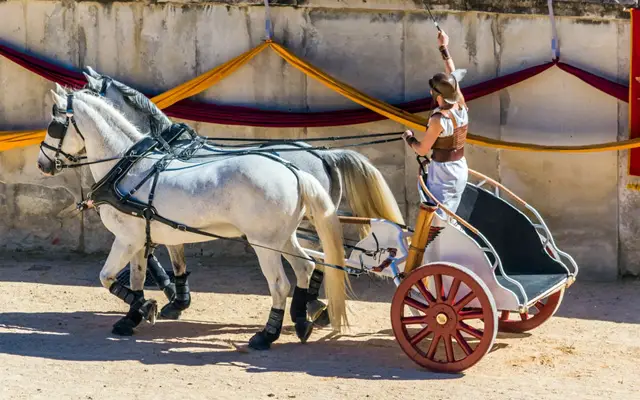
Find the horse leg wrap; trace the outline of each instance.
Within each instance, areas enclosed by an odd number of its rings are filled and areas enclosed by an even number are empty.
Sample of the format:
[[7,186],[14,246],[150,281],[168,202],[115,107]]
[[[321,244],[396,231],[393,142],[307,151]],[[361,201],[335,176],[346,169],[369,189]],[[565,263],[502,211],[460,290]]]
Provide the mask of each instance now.
[[296,286],[294,292],[290,309],[290,312],[292,320],[295,324],[296,333],[302,343],[305,343],[311,334],[313,327],[313,323],[307,319],[307,303],[308,289],[302,289]]
[[281,332],[285,311],[272,308],[271,309],[268,320],[265,327],[262,331],[255,334],[249,341],[249,347],[258,350],[266,350],[270,348],[271,344],[279,338]]
[[186,273],[180,276],[175,276],[175,295],[172,301],[163,307],[160,314],[163,319],[172,319],[177,320],[180,316],[182,311],[186,310],[190,305],[191,300],[188,282],[188,276],[191,272],[184,272]]
[[148,264],[148,269],[150,274],[157,285],[163,292],[169,301],[173,301],[176,295],[176,285],[172,283],[167,273],[153,254],[152,254],[147,258]]
[[[153,324],[155,321],[157,309],[157,304],[155,300],[145,300],[143,291],[132,291],[116,282],[109,288],[112,293],[121,298],[130,305],[129,312],[121,319],[114,324],[112,333],[123,336],[129,336],[133,335],[133,329],[141,323],[143,319],[147,320]],[[120,286],[113,288],[116,284]],[[134,300],[129,302],[132,298]]]
[[131,305],[137,300],[144,297],[142,290],[138,291],[134,291],[124,286],[117,281],[115,281],[109,288],[110,293],[114,295],[122,300],[127,304]]
[[324,276],[323,272],[315,268],[310,279],[309,287],[308,291],[307,302],[310,302],[318,299],[319,295],[320,288],[322,284]]
[[324,276],[323,272],[317,269],[314,269],[310,280],[307,298],[307,305],[308,313],[312,321],[317,325],[322,326],[326,326],[330,324],[327,307],[322,301],[318,300],[320,288],[322,284]]

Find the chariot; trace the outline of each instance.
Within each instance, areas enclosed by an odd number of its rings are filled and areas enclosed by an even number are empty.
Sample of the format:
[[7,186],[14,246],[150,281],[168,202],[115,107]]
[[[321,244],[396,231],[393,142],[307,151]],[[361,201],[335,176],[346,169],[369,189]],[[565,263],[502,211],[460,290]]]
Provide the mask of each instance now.
[[[440,204],[427,188],[425,172],[419,176],[419,189],[424,201],[420,204],[414,230],[386,220],[349,217],[341,217],[343,223],[371,225],[369,234],[352,249],[347,262],[353,274],[368,272],[393,278],[397,288],[391,302],[390,318],[394,334],[402,350],[416,363],[433,371],[455,373],[471,367],[491,350],[498,331],[522,332],[534,329],[549,319],[558,309],[565,291],[576,279],[578,266],[570,255],[558,249],[546,224],[534,208],[498,182],[473,170],[469,170],[469,180],[456,214]],[[323,256],[320,252],[308,251],[313,256]]]

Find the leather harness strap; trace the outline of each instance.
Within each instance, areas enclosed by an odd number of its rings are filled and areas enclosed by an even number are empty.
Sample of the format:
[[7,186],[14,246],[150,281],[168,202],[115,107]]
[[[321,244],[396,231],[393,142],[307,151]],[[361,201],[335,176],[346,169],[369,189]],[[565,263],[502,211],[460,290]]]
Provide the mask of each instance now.
[[[464,155],[464,147],[466,140],[468,129],[468,125],[458,126],[455,116],[452,115],[451,110],[440,110],[431,115],[433,116],[439,114],[451,120],[454,128],[453,135],[445,137],[438,137],[432,147],[433,151],[431,158],[435,161],[442,162],[456,161],[461,159]],[[461,106],[465,106],[463,103]]]

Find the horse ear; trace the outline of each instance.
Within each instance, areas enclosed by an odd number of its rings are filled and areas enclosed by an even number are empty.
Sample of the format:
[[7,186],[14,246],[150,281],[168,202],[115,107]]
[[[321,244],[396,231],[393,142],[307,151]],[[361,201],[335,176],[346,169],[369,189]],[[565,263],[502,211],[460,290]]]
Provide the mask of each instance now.
[[65,90],[62,86],[57,83],[55,83],[55,92],[59,95],[65,97],[67,94]]
[[59,109],[62,110],[66,109],[66,101],[65,97],[61,96],[55,92],[56,91],[51,90],[52,99]]
[[99,91],[101,87],[101,82],[97,79],[83,72],[84,75],[87,80],[89,88],[90,88],[95,91]]
[[[101,78],[102,76],[98,73],[91,67],[90,66],[86,66],[86,70],[87,70],[89,75],[95,78]],[[85,75],[86,77],[86,74]]]

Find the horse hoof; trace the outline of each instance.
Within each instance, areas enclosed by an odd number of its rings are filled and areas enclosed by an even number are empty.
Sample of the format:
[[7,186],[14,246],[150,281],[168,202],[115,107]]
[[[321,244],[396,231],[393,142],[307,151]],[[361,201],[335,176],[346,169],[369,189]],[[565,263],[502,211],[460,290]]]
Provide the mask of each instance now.
[[321,327],[325,327],[330,325],[330,320],[329,316],[328,311],[327,309],[324,309],[317,317],[313,322],[316,326]]
[[296,334],[302,343],[306,343],[311,334],[313,330],[313,322],[301,319],[295,323],[295,328]]
[[162,309],[160,313],[160,319],[173,320],[178,320],[181,315],[182,311],[182,310],[176,308],[173,304],[174,303],[167,303]]
[[258,332],[250,339],[249,343],[249,347],[255,350],[266,350],[270,349],[272,343],[268,341],[263,332]]
[[158,306],[156,300],[150,299],[143,304],[140,309],[145,319],[146,320],[153,325],[155,324],[158,312]]
[[118,321],[114,324],[112,329],[112,333],[119,336],[132,336],[134,333],[134,329],[136,325],[135,322],[128,318],[124,317]]

